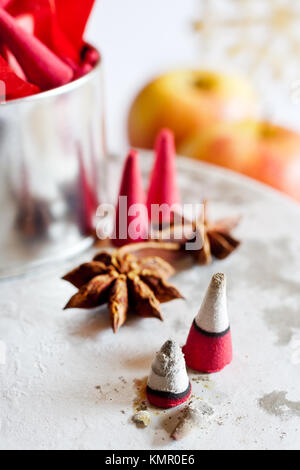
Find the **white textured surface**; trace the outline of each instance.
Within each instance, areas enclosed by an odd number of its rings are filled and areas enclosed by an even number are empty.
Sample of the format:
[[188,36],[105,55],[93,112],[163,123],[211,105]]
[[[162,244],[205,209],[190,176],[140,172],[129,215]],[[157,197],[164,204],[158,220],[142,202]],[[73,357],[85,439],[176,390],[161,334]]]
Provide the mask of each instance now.
[[217,289],[213,279],[211,280],[200,309],[195,319],[197,325],[202,329],[210,333],[221,333],[225,331],[229,327],[229,323],[227,309],[226,279],[226,278],[225,276],[223,283],[222,281]]
[[[157,320],[131,318],[116,336],[111,332],[108,312],[61,311],[63,306],[75,290],[71,286],[60,280],[60,276],[83,260],[89,259],[89,253],[68,263],[49,267],[24,278],[0,283],[0,339],[6,343],[6,365],[0,365],[0,449],[7,449],[203,449],[274,449],[299,448],[300,412],[299,390],[300,382],[300,318],[299,314],[300,294],[300,209],[296,204],[268,189],[229,173],[185,160],[179,160],[180,182],[185,201],[195,202],[204,195],[212,201],[209,210],[213,217],[242,214],[243,220],[236,233],[243,241],[241,248],[230,258],[207,267],[198,267],[178,273],[174,280],[186,299],[163,305],[164,324]],[[184,345],[192,320],[196,314],[212,274],[220,271],[226,273],[228,281],[228,303],[234,347],[234,360],[223,372],[212,376],[190,375],[195,397],[209,402],[216,412],[212,420],[185,440],[175,443],[168,436],[174,426],[173,416],[179,411],[174,410],[156,415],[151,411],[152,423],[146,430],[137,429],[131,421],[135,391],[134,380],[147,377],[155,353],[170,336]]]

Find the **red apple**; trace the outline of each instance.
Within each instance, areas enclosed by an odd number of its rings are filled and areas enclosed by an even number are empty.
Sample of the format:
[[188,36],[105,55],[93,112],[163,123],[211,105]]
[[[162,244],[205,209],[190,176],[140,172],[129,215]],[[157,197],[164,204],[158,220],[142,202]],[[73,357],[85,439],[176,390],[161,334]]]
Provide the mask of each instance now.
[[207,71],[186,69],[175,71],[162,76],[149,83],[138,95],[131,108],[129,115],[128,131],[130,144],[135,147],[146,148],[153,148],[155,137],[161,128],[167,127],[174,132],[177,146],[190,135],[197,131],[202,131],[215,124],[225,122],[236,122],[250,118],[257,118],[258,114],[257,97],[250,83],[246,80],[239,77]]
[[283,192],[300,201],[300,134],[291,130],[266,122],[245,121],[234,125],[224,125],[216,126],[206,132],[192,135],[180,146],[178,153],[228,168],[254,178]]

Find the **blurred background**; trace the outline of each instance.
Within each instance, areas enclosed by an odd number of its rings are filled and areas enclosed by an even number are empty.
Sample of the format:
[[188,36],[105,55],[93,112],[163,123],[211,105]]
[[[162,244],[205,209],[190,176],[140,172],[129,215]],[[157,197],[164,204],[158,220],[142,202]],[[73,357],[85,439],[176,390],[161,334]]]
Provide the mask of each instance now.
[[206,68],[245,75],[258,91],[262,118],[300,131],[299,107],[300,89],[299,54],[300,50],[300,6],[293,0],[162,0],[97,0],[94,13],[91,18],[88,30],[88,39],[96,44],[102,52],[105,65],[106,91],[106,119],[109,150],[113,152],[124,151],[127,145],[127,118],[130,106],[134,98],[142,87],[153,78],[175,68]]
[[91,17],[86,38],[95,43],[102,53],[105,66],[106,104],[106,119],[109,150],[114,152],[125,151],[127,142],[126,123],[130,105],[138,91],[148,81],[171,68],[182,66],[200,66],[199,40],[193,30],[192,23],[199,14],[199,0],[151,0],[151,2],[144,0],[97,0],[94,12]]

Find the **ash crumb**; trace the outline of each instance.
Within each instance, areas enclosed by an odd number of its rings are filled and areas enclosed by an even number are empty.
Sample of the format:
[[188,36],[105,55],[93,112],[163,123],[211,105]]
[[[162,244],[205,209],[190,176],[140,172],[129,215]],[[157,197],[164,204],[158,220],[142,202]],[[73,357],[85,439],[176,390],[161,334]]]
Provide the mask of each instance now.
[[238,416],[235,421],[238,423],[242,421],[242,420],[246,418],[243,416]]
[[127,413],[123,410],[121,410],[121,413],[124,415]]
[[221,287],[221,286],[225,280],[225,274],[221,273],[218,273],[213,276],[212,281],[213,285],[217,288]]
[[124,377],[122,376],[121,377],[120,375],[119,380],[125,385],[128,383]]
[[211,381],[209,376],[206,376],[202,375],[204,376],[200,376],[194,377],[193,376],[192,381],[198,384],[201,384],[202,382],[206,382],[206,383]]
[[137,411],[144,411],[148,410],[148,405],[146,401],[142,401],[137,408]]
[[202,428],[203,423],[214,415],[215,411],[210,405],[204,402],[195,404],[194,402],[190,402],[186,408],[180,413],[179,420],[175,428],[171,434],[171,437],[175,440],[181,440],[188,436],[193,431],[198,428]]
[[144,428],[148,427],[149,426],[151,422],[151,418],[150,414],[146,411],[140,411],[134,415],[132,419],[133,421],[137,426],[137,427]]

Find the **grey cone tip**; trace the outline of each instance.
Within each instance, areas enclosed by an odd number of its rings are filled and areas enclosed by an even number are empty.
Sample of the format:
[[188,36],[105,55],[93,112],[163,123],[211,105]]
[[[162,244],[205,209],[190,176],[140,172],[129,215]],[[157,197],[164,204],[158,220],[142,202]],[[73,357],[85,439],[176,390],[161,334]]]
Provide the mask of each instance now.
[[165,355],[169,356],[172,350],[177,349],[178,347],[177,343],[173,340],[170,339],[165,342],[160,350],[160,352],[165,354]]
[[217,287],[219,287],[225,282],[226,278],[225,274],[223,273],[216,273],[218,274],[214,274],[212,278],[212,283]]

